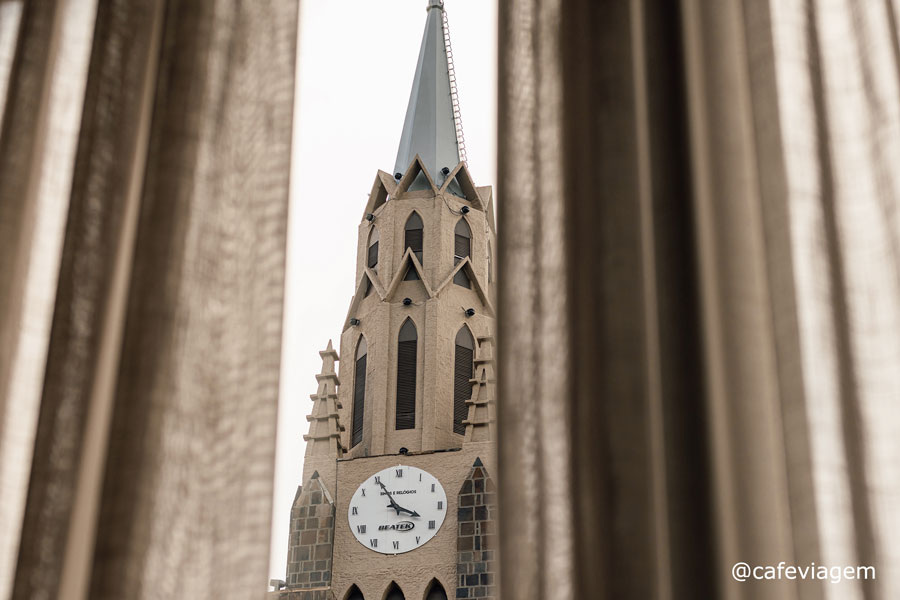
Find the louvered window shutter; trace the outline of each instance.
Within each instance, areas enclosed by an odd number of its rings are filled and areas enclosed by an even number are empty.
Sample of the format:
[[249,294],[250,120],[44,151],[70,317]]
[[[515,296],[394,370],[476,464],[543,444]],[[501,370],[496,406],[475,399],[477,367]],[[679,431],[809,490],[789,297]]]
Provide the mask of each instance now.
[[471,289],[471,284],[469,278],[463,269],[460,269],[454,276],[453,280],[455,284],[467,288]]
[[468,408],[465,402],[471,398],[472,388],[471,380],[473,373],[473,350],[457,344],[455,355],[454,390],[454,416],[453,429],[456,434],[465,434],[465,426],[463,422],[468,417]]
[[400,341],[398,345],[396,414],[395,425],[397,430],[410,429],[415,429],[416,393],[416,376],[417,340],[413,339],[409,341]]
[[363,433],[365,391],[366,381],[366,369],[367,355],[364,355],[357,359],[356,364],[354,383],[355,387],[354,391],[352,423],[351,448],[361,442]]
[[[423,233],[423,229],[407,229],[405,233],[405,247],[412,249],[412,250],[421,264],[422,263]],[[418,280],[419,278],[417,271],[416,271],[411,264],[403,280]]]
[[[454,265],[458,265],[465,258],[470,256],[471,250],[471,230],[464,219],[460,219],[457,224],[455,230],[454,257]],[[454,275],[454,283],[463,287],[471,288],[469,277],[461,270]]]
[[458,264],[464,258],[470,256],[470,238],[462,235],[456,234],[455,237],[455,249],[454,264]]
[[405,247],[412,249],[420,263],[422,263],[423,249],[423,229],[408,229],[406,232],[406,242]]

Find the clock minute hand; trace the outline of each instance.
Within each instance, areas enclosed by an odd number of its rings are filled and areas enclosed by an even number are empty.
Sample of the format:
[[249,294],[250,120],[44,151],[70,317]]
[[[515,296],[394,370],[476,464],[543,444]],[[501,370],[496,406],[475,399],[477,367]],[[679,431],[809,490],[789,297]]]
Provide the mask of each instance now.
[[405,510],[397,504],[390,493],[387,489],[385,485],[379,480],[379,485],[381,486],[385,493],[388,497],[391,503],[386,507],[395,509],[398,516],[401,510]]
[[415,517],[421,516],[416,512],[403,507],[396,503],[392,496],[383,483],[379,481],[379,484],[387,495],[390,501],[388,508],[393,508],[397,513],[398,516],[402,510],[403,511]]

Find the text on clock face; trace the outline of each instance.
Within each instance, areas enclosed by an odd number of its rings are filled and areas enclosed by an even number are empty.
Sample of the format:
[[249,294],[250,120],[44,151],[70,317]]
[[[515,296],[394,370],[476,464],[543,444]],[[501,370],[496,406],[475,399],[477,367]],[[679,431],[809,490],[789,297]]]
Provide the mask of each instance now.
[[348,512],[350,530],[362,545],[372,551],[384,554],[398,554],[408,552],[422,546],[438,534],[447,512],[447,500],[446,495],[438,479],[423,469],[401,465],[384,469],[372,474],[362,482],[352,498]]

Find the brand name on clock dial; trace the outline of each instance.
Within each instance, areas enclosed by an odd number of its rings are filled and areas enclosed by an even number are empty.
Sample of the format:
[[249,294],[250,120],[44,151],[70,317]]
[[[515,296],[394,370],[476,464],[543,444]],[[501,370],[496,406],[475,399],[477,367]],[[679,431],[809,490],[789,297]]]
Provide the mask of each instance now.
[[409,531],[415,528],[415,523],[408,521],[403,521],[398,523],[389,525],[382,525],[378,527],[379,531],[395,530],[396,531]]

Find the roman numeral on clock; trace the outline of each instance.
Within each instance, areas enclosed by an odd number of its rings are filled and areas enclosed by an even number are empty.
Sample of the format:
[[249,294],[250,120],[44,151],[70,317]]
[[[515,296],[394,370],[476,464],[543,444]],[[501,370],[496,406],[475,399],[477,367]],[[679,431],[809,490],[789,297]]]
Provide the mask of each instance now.
[[416,544],[419,544],[420,542],[420,536],[416,536]]
[[358,511],[357,507],[353,506],[352,508],[351,506],[351,514],[354,515],[358,515]]
[[395,472],[395,476],[398,478],[402,478],[403,474],[403,470],[401,469],[396,469]]
[[378,539],[370,539],[370,546],[373,548],[377,548],[378,543]]
[[398,541],[393,541],[393,549],[398,551],[400,542]]
[[438,501],[437,504],[437,509],[439,510],[443,510],[443,501]]
[[431,491],[433,494],[436,490],[435,489],[435,485],[433,482],[431,485]]
[[363,489],[365,488],[361,489],[361,494],[364,498],[366,496],[365,489]]
[[381,483],[381,481],[380,476],[374,476],[374,480],[376,485],[380,485]]
[[366,532],[367,526],[365,525],[357,525],[358,533],[363,534],[367,533]]
[[428,529],[430,530],[434,530],[436,527],[436,523],[434,520],[430,520],[428,523]]

